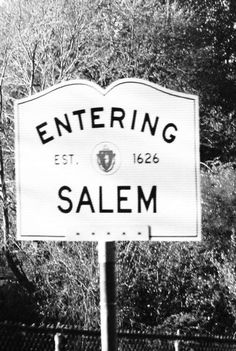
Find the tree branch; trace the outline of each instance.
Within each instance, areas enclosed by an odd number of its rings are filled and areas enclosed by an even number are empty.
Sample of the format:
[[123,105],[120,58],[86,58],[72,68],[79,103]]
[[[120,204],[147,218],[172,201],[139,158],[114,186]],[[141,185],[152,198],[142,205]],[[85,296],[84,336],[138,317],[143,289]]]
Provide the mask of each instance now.
[[[9,235],[10,229],[9,216],[7,204],[7,194],[5,178],[4,165],[3,148],[3,144],[1,136],[0,139],[0,177],[2,189],[3,211],[3,219],[4,223],[3,230],[3,244],[6,248],[7,238]],[[6,70],[7,64],[8,59],[7,52],[5,52],[3,66],[0,81],[0,133],[4,133],[4,128],[2,114],[3,116],[3,95],[2,90],[3,82]]]
[[[8,199],[6,183],[6,177],[4,165],[3,139],[0,136],[0,178],[2,190],[3,212],[3,219],[4,223],[3,228],[3,250],[9,266],[14,274],[19,283],[30,293],[35,292],[35,288],[33,283],[29,281],[22,268],[17,260],[9,249],[10,225],[10,218],[8,208]],[[0,133],[4,135],[3,111],[3,83],[8,61],[8,56],[6,50],[4,62],[1,74],[0,83]]]

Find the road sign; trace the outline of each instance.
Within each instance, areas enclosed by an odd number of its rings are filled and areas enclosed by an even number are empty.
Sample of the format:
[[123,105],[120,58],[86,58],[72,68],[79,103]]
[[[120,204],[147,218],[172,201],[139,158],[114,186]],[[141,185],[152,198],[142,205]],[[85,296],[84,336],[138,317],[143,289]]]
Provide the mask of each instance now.
[[197,96],[179,93],[139,79],[121,79],[104,89],[93,83],[82,80],[65,82],[27,98],[16,101],[16,139],[17,239],[22,240],[112,240],[199,240],[201,231],[200,191],[199,180],[199,137],[198,100]]

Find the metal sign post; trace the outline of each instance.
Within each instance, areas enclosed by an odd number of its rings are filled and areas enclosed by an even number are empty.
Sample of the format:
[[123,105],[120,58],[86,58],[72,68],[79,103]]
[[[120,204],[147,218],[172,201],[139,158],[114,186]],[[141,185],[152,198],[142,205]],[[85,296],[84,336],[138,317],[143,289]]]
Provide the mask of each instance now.
[[101,332],[101,339],[102,351],[117,351],[116,320],[116,276],[115,267],[116,247],[114,241],[110,242],[103,241],[99,241],[98,246],[98,250],[100,269],[100,310]]

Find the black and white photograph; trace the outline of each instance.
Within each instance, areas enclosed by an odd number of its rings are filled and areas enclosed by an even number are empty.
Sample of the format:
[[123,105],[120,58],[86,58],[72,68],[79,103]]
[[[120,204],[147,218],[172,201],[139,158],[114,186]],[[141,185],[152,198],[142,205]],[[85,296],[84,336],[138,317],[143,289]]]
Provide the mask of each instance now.
[[0,351],[236,351],[236,0],[0,0]]

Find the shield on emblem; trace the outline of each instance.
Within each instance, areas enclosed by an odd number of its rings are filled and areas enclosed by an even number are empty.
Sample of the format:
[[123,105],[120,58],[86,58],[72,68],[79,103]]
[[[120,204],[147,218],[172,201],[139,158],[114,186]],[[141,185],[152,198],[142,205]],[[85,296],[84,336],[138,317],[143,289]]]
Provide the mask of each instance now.
[[110,172],[113,168],[115,164],[115,156],[116,154],[110,149],[105,146],[103,150],[99,151],[99,152],[97,155],[97,161],[100,168],[102,170],[107,173],[108,172]]

